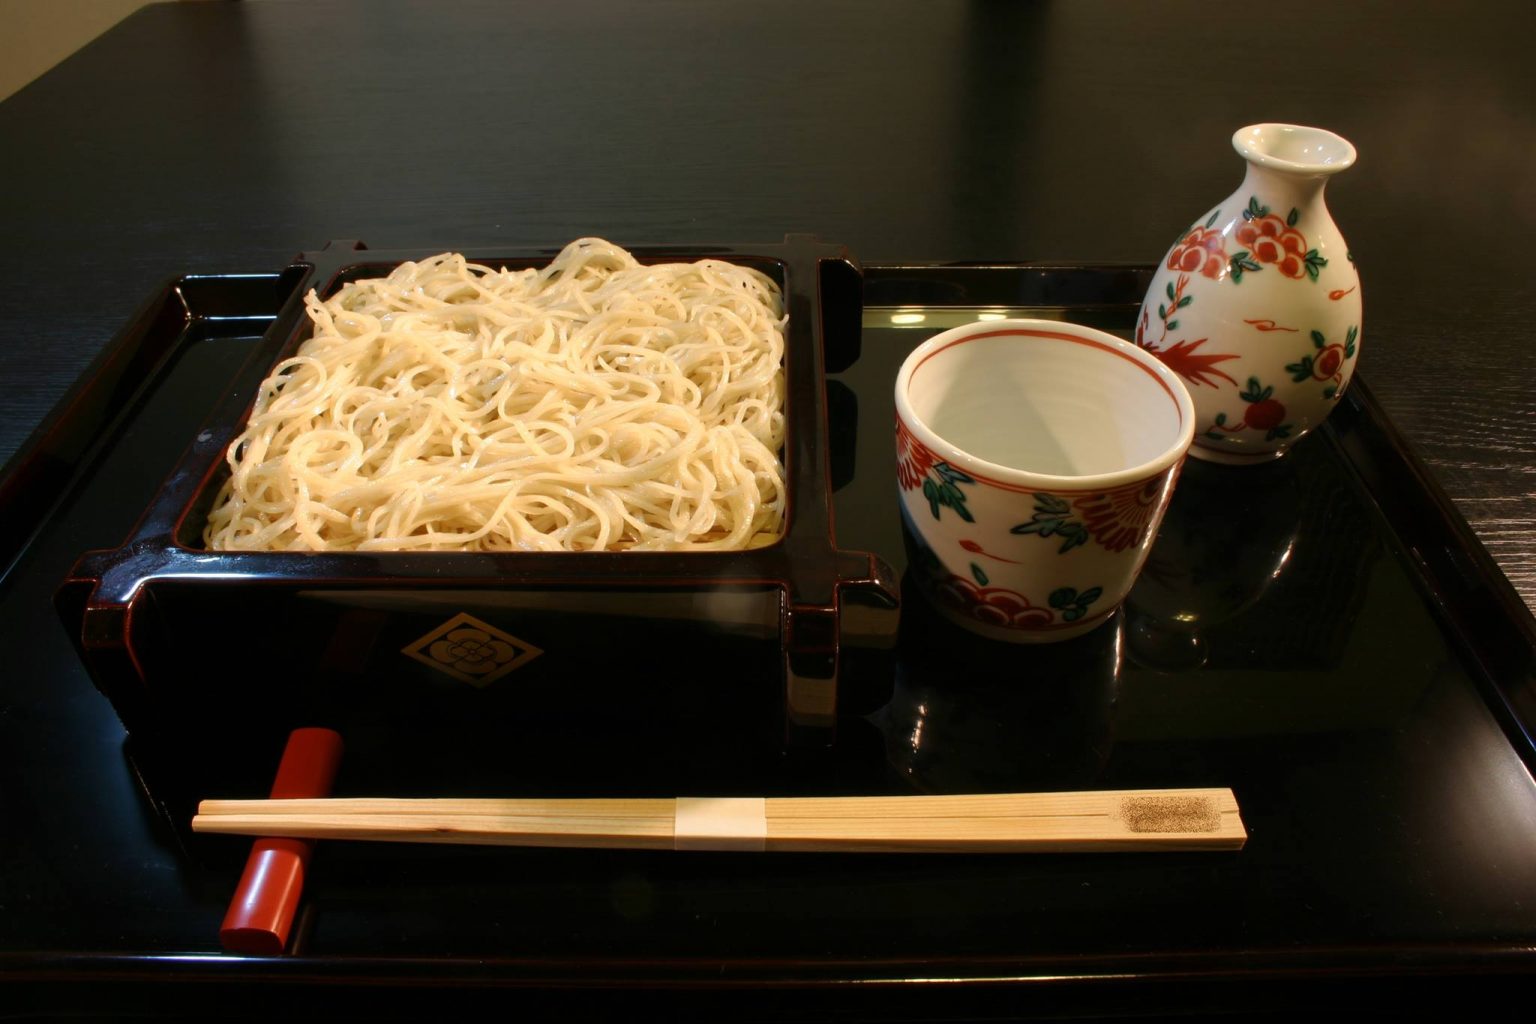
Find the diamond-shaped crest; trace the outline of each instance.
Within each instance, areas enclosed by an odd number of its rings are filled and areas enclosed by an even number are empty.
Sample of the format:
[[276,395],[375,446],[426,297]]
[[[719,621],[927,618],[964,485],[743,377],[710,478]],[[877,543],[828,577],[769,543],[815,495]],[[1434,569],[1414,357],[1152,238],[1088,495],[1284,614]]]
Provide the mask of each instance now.
[[542,654],[542,650],[467,613],[461,613],[402,649],[402,653],[460,681],[482,688],[501,678]]

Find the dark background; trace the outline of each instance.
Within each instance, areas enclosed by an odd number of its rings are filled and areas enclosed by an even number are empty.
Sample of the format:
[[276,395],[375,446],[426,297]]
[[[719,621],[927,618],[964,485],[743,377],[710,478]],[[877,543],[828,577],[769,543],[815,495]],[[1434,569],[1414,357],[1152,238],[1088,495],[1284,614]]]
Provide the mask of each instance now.
[[1235,188],[1244,168],[1227,141],[1237,126],[1268,120],[1324,125],[1356,143],[1360,162],[1328,187],[1331,206],[1362,268],[1366,315],[1361,370],[1529,603],[1536,601],[1536,399],[1529,244],[1536,225],[1536,64],[1528,55],[1532,16],[1524,3],[1293,2],[1267,6],[1201,2],[703,2],[453,3],[169,3],[142,10],[0,106],[0,236],[8,286],[0,290],[0,456],[9,457],[141,299],[162,279],[185,272],[266,271],[331,238],[361,238],[375,248],[557,245],[588,232],[624,243],[773,241],[794,230],[846,243],[866,262],[969,260],[1156,261],[1187,220]]

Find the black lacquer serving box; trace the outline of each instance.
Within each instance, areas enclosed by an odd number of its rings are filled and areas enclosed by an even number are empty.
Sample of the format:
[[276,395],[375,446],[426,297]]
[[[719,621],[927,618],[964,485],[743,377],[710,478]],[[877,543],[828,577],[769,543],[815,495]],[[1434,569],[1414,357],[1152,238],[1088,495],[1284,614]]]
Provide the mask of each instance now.
[[[640,263],[723,260],[761,270],[780,285],[786,306],[786,523],[782,538],[768,546],[735,552],[329,553],[211,551],[200,541],[205,517],[227,473],[226,450],[242,428],[262,378],[310,335],[302,297],[312,288],[325,298],[350,281],[385,276],[399,264],[431,253],[376,252],[345,242],[302,256],[281,276],[290,296],[232,384],[208,400],[213,410],[123,546],[81,557],[56,599],[91,674],[131,730],[216,722],[240,729],[282,728],[337,701],[382,700],[401,712],[486,720],[509,710],[574,714],[702,729],[756,744],[775,732],[789,746],[830,744],[840,702],[841,660],[880,656],[894,644],[898,587],[891,567],[877,555],[838,548],[833,532],[834,475],[849,471],[836,449],[838,409],[829,409],[826,375],[856,361],[860,346],[861,274],[843,248],[792,235],[781,244],[749,247],[636,248]],[[466,254],[472,263],[513,269],[546,266],[554,250]],[[879,704],[880,693],[852,698]]]

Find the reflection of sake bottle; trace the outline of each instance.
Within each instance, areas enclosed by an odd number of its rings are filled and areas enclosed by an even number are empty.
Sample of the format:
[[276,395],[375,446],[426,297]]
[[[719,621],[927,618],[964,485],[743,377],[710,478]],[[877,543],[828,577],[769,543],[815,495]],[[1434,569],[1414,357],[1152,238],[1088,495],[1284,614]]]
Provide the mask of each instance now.
[[1353,165],[1356,154],[1350,142],[1322,129],[1264,123],[1241,129],[1233,137],[1234,146],[1249,164],[1241,188],[1181,234],[1157,269],[1138,317],[1135,340],[1182,376],[1195,402],[1197,419],[1192,455],[1215,462],[1248,463],[1276,458],[1327,416],[1349,382],[1358,355],[1361,325],[1360,285],[1354,262],[1325,205],[1323,191],[1328,177]]

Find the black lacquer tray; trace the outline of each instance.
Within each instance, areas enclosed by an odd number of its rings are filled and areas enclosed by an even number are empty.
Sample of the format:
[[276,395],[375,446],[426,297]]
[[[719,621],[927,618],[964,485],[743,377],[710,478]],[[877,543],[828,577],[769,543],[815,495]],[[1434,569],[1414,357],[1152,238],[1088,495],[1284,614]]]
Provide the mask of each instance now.
[[[0,496],[22,542],[0,590],[7,661],[0,729],[0,796],[7,800],[0,882],[0,973],[24,1009],[163,1011],[170,981],[220,983],[254,1013],[301,1002],[309,1012],[429,1013],[448,987],[497,990],[510,1011],[554,995],[562,1012],[632,1012],[692,994],[696,1006],[759,1018],[838,1015],[928,1019],[1208,1012],[1289,1013],[1366,995],[1381,1012],[1455,1003],[1526,985],[1536,965],[1536,789],[1532,783],[1536,632],[1530,615],[1357,380],[1325,427],[1270,467],[1188,465],[1146,572],[1121,613],[1086,637],[1035,649],[979,641],[907,600],[893,645],[882,647],[889,612],[873,607],[845,617],[836,742],[825,751],[783,746],[778,647],[760,635],[743,658],[735,595],[706,602],[718,621],[660,603],[611,609],[592,645],[632,643],[631,674],[615,679],[593,669],[472,686],[443,675],[378,672],[355,652],[379,648],[384,614],[358,614],[298,639],[253,614],[202,636],[166,635],[164,710],[129,737],[94,687],[62,622],[79,621],[79,587],[52,594],[82,551],[120,546],[224,397],[282,324],[300,274],[183,278],[152,299],[15,464]],[[337,792],[347,795],[610,795],[882,793],[1222,785],[1235,789],[1251,838],[1242,853],[990,857],[671,854],[321,844],[292,954],[263,962],[219,955],[216,932],[248,844],[184,831],[195,799],[263,794],[289,726],[334,724],[348,741]],[[1144,267],[865,266],[861,346],[825,368],[830,547],[905,564],[892,478],[891,383],[903,355],[934,331],[982,317],[1041,315],[1128,331],[1150,273]],[[288,700],[224,688],[233,664],[252,648],[279,669]],[[383,611],[422,592],[380,590]]]

